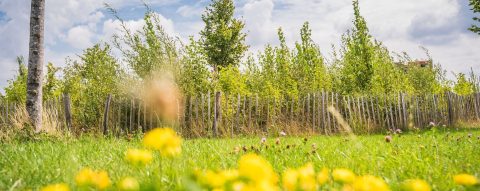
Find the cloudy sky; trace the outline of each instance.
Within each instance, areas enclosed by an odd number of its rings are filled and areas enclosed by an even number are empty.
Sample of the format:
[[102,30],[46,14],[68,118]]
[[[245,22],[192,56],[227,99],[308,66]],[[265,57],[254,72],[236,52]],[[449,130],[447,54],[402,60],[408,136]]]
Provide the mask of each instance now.
[[[450,72],[467,72],[472,68],[476,73],[480,73],[480,36],[466,30],[471,24],[473,15],[469,9],[467,0],[360,0],[361,13],[366,19],[371,32],[376,39],[382,41],[391,51],[409,53],[413,58],[422,59],[426,57],[419,45],[428,48],[434,59]],[[320,46],[325,55],[329,56],[332,44],[337,45],[340,41],[340,36],[351,26],[352,14],[351,0],[239,0],[235,1],[238,16],[246,22],[247,42],[251,47],[252,52],[259,50],[267,43],[277,44],[276,29],[282,27],[286,33],[287,41],[292,44],[299,39],[299,29],[305,21],[310,22],[314,39]],[[46,0],[46,62],[52,62],[58,66],[63,66],[65,58],[69,56],[74,58],[86,48],[98,42],[110,42],[112,34],[118,31],[119,21],[114,19],[104,8],[104,3],[108,3],[115,8],[132,29],[141,28],[144,11],[141,0]],[[9,79],[16,75],[15,56],[28,55],[29,20],[30,0],[0,0],[0,88],[4,87]],[[209,0],[145,0],[159,14],[168,33],[176,35],[183,39],[192,35],[197,36],[203,26],[200,17]]]

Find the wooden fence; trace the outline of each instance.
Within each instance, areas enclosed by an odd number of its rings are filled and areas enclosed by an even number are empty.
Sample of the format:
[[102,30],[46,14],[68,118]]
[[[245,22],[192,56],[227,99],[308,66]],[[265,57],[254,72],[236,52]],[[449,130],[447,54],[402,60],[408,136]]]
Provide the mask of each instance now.
[[[273,134],[283,131],[292,134],[306,133],[333,134],[341,132],[342,128],[332,114],[326,110],[329,106],[333,106],[349,124],[354,132],[366,133],[381,132],[398,129],[422,128],[432,125],[441,125],[452,126],[460,122],[476,122],[480,120],[480,93],[466,96],[460,96],[450,92],[440,95],[427,95],[419,96],[400,93],[394,96],[344,96],[330,92],[323,92],[308,94],[299,98],[286,98],[282,99],[266,98],[255,96],[227,95],[218,92],[202,94],[197,96],[186,96],[181,100],[177,100],[177,104],[183,107],[174,124],[168,124],[162,121],[159,116],[140,100],[108,96],[101,111],[103,115],[94,129],[105,134],[119,135],[136,132],[144,132],[155,127],[172,126],[184,136],[189,137],[202,137],[219,136],[226,137],[249,134]],[[65,95],[58,99],[49,101],[45,105],[53,115],[52,119],[58,119],[59,129],[71,130],[72,126],[71,108],[69,96]],[[17,105],[6,103],[0,103],[1,123],[8,125],[16,111]]]

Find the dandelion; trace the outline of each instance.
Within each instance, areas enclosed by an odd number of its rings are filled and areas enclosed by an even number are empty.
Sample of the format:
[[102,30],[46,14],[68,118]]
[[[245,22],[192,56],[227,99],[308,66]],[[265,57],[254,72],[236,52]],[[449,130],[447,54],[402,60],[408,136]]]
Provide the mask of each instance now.
[[88,168],[83,168],[85,169],[80,170],[77,174],[75,178],[75,181],[78,186],[83,187],[89,186],[93,184],[93,180],[95,177],[95,173],[92,169]]
[[282,179],[284,189],[289,190],[296,190],[297,188],[298,176],[298,172],[292,169],[287,169],[284,173]]
[[277,174],[273,170],[271,164],[263,158],[257,155],[253,154],[248,154],[241,157],[239,161],[239,169],[238,167],[239,176],[248,179],[250,184],[245,185],[245,189],[248,190],[249,188],[255,190],[277,190],[276,183],[277,185],[278,179]]
[[478,180],[475,176],[467,174],[458,174],[453,177],[455,184],[466,186],[473,186],[477,184],[478,184]]
[[152,130],[145,134],[143,141],[143,144],[148,148],[160,151],[161,156],[170,157],[177,155],[181,153],[181,138],[178,136],[176,134],[171,128],[157,128]]
[[355,174],[351,171],[347,169],[336,169],[332,171],[332,176],[335,181],[340,182],[346,184],[353,183],[355,179]]
[[109,187],[111,183],[111,182],[109,178],[108,173],[105,171],[101,171],[97,173],[94,181],[93,182],[97,189],[102,190],[103,190]]
[[383,179],[374,176],[368,175],[364,176],[362,176],[358,178],[356,178],[352,186],[354,191],[388,191],[390,190],[388,186],[384,181]]
[[327,168],[323,168],[322,171],[319,172],[317,176],[317,181],[319,185],[324,185],[328,181],[330,177],[329,176],[329,170]]
[[146,150],[133,149],[129,149],[126,153],[125,158],[127,161],[134,165],[144,165],[148,164],[152,161],[153,157],[152,153],[150,151]]
[[409,179],[411,180],[407,180],[403,183],[402,188],[405,191],[431,191],[431,188],[429,184],[423,180],[417,179]]
[[84,168],[77,174],[75,178],[76,184],[80,187],[94,187],[98,189],[99,190],[103,190],[109,187],[111,183],[107,172],[105,171],[100,171],[96,172],[89,168]]
[[68,185],[63,183],[59,183],[61,184],[54,184],[46,186],[40,189],[40,191],[68,191],[70,190]]
[[312,164],[310,163],[309,163],[304,166],[296,170],[290,169],[286,171],[285,172],[282,180],[283,182],[284,188],[287,190],[295,190],[299,189],[305,191],[312,191],[317,190],[317,186],[315,172]]
[[135,178],[131,177],[124,177],[118,184],[118,189],[121,191],[136,191],[140,190],[140,186],[138,182]]

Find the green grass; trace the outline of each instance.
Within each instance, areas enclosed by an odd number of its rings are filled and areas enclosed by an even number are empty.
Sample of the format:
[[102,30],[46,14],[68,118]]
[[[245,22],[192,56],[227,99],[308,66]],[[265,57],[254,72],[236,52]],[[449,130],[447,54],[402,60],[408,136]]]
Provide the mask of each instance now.
[[[400,182],[410,178],[418,178],[423,179],[430,183],[434,190],[463,190],[452,183],[452,175],[459,173],[469,173],[480,177],[480,140],[476,137],[480,136],[480,131],[470,130],[467,131],[453,131],[449,133],[442,131],[429,131],[418,134],[406,134],[394,137],[392,143],[386,143],[382,135],[359,136],[355,139],[338,136],[322,136],[308,137],[305,143],[303,137],[295,138],[281,138],[281,145],[275,145],[273,138],[267,140],[269,147],[260,149],[259,154],[269,160],[276,171],[281,172],[288,167],[298,167],[308,162],[312,162],[318,170],[323,167],[334,168],[348,168],[359,174],[369,174],[383,177],[393,190],[397,190]],[[189,140],[184,142],[182,155],[174,159],[165,159],[160,161],[157,157],[154,163],[144,168],[133,167],[123,160],[126,149],[142,147],[138,138],[131,141],[121,139],[103,139],[86,137],[76,139],[57,141],[34,141],[23,143],[8,143],[0,145],[0,190],[9,190],[15,184],[14,190],[37,189],[47,184],[65,182],[74,187],[74,175],[80,169],[84,167],[107,170],[114,182],[125,176],[132,176],[140,180],[144,184],[155,184],[162,190],[176,190],[181,188],[183,178],[194,169],[219,169],[235,167],[240,156],[245,153],[242,148],[239,153],[234,153],[235,147],[247,146],[249,151],[252,146],[260,148],[260,138],[248,138],[209,140],[205,139]],[[312,143],[319,149],[312,153]],[[467,136],[471,133],[472,137]]]

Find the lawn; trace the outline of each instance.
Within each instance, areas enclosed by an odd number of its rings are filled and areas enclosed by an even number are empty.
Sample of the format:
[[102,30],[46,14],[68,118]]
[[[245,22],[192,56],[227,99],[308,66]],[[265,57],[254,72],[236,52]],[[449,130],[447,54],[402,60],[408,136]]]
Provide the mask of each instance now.
[[280,173],[289,167],[299,167],[308,162],[312,162],[317,170],[326,167],[330,169],[341,168],[347,168],[358,174],[367,174],[383,177],[393,190],[398,190],[401,182],[407,179],[416,178],[425,180],[432,185],[433,190],[464,190],[453,183],[452,176],[459,173],[468,173],[480,177],[480,130],[431,130],[419,133],[405,133],[401,136],[395,135],[390,143],[386,143],[384,135],[363,135],[355,138],[338,136],[290,137],[282,137],[278,145],[275,138],[268,138],[265,145],[261,145],[261,138],[211,139],[184,140],[181,156],[171,159],[160,159],[156,156],[153,163],[145,167],[135,167],[125,161],[125,151],[129,148],[141,148],[140,138],[135,138],[131,140],[112,138],[105,139],[101,138],[86,137],[64,140],[50,140],[32,141],[24,143],[3,143],[0,148],[0,190],[16,190],[37,189],[47,184],[65,182],[73,189],[75,185],[74,177],[79,170],[85,167],[96,169],[106,170],[114,183],[123,177],[130,176],[134,177],[140,181],[141,185],[153,185],[160,190],[182,190],[189,174],[196,169],[215,169],[236,168],[239,157],[248,152],[255,152],[269,161],[275,170]]

